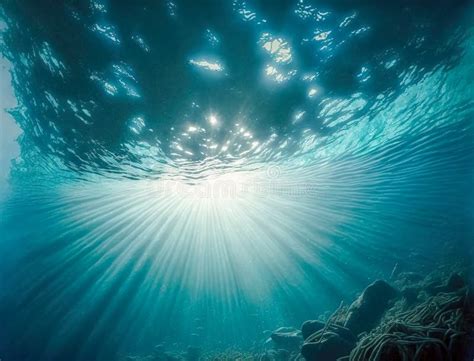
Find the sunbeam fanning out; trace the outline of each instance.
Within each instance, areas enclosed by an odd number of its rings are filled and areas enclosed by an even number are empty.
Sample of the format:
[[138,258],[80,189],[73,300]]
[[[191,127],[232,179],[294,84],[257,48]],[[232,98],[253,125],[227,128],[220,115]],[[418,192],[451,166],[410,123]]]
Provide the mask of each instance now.
[[[348,290],[363,282],[368,267],[385,267],[400,259],[390,251],[392,247],[414,248],[403,232],[418,232],[417,237],[430,237],[431,232],[438,232],[439,239],[458,238],[442,224],[461,215],[463,210],[447,215],[441,211],[460,201],[456,188],[463,185],[445,173],[456,153],[456,143],[444,141],[450,155],[438,156],[430,161],[425,148],[416,146],[417,140],[411,149],[410,166],[400,150],[393,152],[394,160],[386,164],[382,155],[391,150],[384,147],[370,156],[351,156],[313,161],[310,167],[294,166],[294,160],[256,169],[226,171],[191,182],[181,179],[135,180],[93,179],[57,185],[53,190],[35,186],[27,201],[34,213],[27,220],[28,226],[14,232],[11,236],[23,240],[24,246],[17,253],[24,266],[5,282],[11,286],[18,303],[10,327],[21,327],[25,338],[33,337],[42,320],[34,321],[34,314],[40,309],[48,313],[52,339],[38,338],[39,350],[54,346],[66,355],[84,351],[84,357],[100,348],[105,354],[132,339],[148,343],[174,336],[184,342],[195,342],[197,336],[203,344],[215,344],[215,336],[224,327],[227,332],[218,339],[222,344],[252,334],[256,337],[268,327],[290,320],[301,320],[303,310],[317,309],[349,296]],[[434,245],[423,241],[404,261],[412,262]],[[299,303],[301,312],[287,309],[292,302]],[[250,331],[246,327],[258,318],[257,327]],[[108,329],[111,322],[115,323],[113,333]],[[439,131],[443,134],[451,131],[445,127]],[[384,237],[384,246],[379,243],[379,237]],[[425,158],[425,164],[418,163],[419,158]]]
[[[472,293],[474,146],[474,57],[473,6],[465,1],[438,1],[435,7],[422,1],[391,3],[294,0],[264,1],[77,1],[25,0],[0,3],[0,50],[11,73],[11,92],[16,97],[15,109],[6,109],[19,129],[0,125],[1,174],[9,177],[0,183],[0,317],[0,361],[199,361],[203,360],[328,361],[470,360],[473,318]],[[12,160],[11,143],[15,137],[21,153]]]

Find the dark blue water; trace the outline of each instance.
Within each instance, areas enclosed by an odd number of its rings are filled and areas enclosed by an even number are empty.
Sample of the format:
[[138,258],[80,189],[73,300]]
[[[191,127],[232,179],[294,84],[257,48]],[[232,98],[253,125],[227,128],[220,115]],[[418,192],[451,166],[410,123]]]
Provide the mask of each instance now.
[[209,1],[23,1],[5,0],[0,5],[2,25],[0,49],[12,68],[12,85],[18,106],[10,111],[22,134],[18,140],[21,152],[9,168],[9,188],[3,191],[0,213],[0,358],[7,360],[113,360],[126,353],[145,354],[161,343],[178,350],[194,344],[205,349],[260,349],[266,338],[264,330],[296,325],[352,301],[355,295],[375,278],[387,278],[396,263],[406,271],[429,272],[441,264],[471,263],[473,238],[474,102],[474,58],[473,9],[469,1],[396,1],[384,4],[373,1]]

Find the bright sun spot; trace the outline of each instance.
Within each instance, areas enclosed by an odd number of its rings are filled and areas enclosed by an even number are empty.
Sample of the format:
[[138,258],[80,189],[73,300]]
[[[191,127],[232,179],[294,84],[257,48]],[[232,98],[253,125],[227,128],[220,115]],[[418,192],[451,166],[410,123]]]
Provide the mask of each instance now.
[[188,62],[191,64],[201,68],[207,70],[215,72],[220,72],[225,68],[219,62],[215,62],[204,60],[196,60],[192,59]]
[[218,124],[218,118],[213,114],[211,114],[208,119],[209,123],[214,126]]

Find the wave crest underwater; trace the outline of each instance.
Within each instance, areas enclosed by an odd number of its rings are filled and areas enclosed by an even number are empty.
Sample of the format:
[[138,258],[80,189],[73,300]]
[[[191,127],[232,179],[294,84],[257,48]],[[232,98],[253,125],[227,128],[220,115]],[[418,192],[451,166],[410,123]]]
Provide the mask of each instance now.
[[445,259],[472,259],[474,54],[473,11],[468,1],[403,1],[380,5],[370,1],[192,1],[34,1],[6,1],[0,4],[2,23],[1,53],[12,63],[12,85],[19,105],[10,111],[23,133],[18,141],[22,151],[10,168],[10,187],[1,204],[0,249],[9,258],[0,264],[1,353],[22,359],[109,360],[117,353],[146,350],[161,342],[226,347],[251,347],[266,329],[296,324],[347,301],[370,280],[388,275],[394,264],[428,269]]

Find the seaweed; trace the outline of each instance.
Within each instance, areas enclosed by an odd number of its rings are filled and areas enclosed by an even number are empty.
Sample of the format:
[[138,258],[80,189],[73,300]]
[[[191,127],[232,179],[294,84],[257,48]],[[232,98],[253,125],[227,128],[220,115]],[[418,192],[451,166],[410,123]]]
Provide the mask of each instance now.
[[469,300],[467,287],[459,291],[442,293],[429,297],[418,305],[400,313],[400,308],[395,305],[391,313],[388,313],[377,328],[362,337],[350,354],[348,360],[353,361],[372,361],[385,360],[396,361],[446,360],[455,361],[464,359],[465,352],[472,339],[469,334],[473,323],[473,316]]

